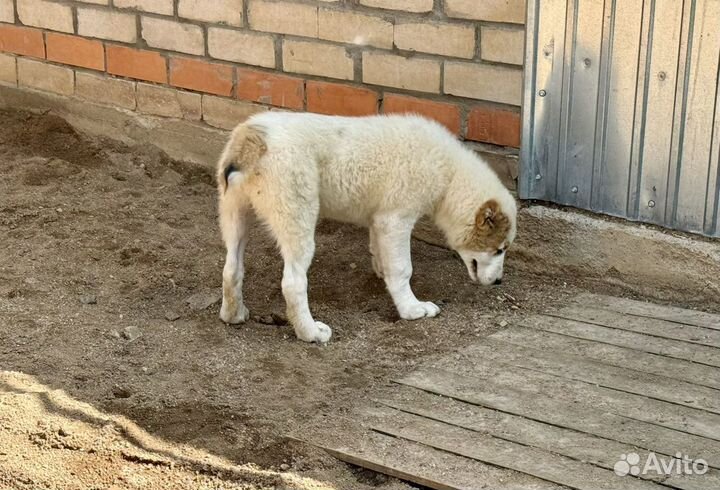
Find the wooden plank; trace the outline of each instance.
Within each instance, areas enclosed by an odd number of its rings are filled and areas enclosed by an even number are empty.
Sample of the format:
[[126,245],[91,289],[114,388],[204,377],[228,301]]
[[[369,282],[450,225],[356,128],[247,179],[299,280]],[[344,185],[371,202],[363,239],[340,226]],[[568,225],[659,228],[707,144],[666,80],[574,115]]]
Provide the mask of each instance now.
[[480,354],[475,351],[465,351],[460,363],[449,360],[441,361],[440,366],[456,372],[502,382],[509,386],[518,386],[525,390],[540,394],[551,393],[570,403],[584,402],[592,406],[630,418],[655,424],[672,429],[712,439],[720,446],[720,415],[614,389],[583,381],[572,380],[556,374],[549,374],[534,368],[517,367],[501,360],[492,360]]
[[413,441],[469,458],[517,471],[579,490],[660,489],[660,485],[639,479],[619,477],[609,470],[540,449],[507,441],[462,428],[388,408],[372,409],[368,414],[375,420],[370,423],[370,427],[380,432]]
[[667,357],[599,342],[590,341],[568,336],[530,328],[512,326],[494,334],[493,337],[514,344],[531,346],[535,348],[551,351],[559,351],[616,366],[672,378],[698,385],[720,390],[720,369],[691,362]]
[[[565,318],[622,330],[638,332],[654,336],[714,347],[720,347],[720,330],[681,324],[665,320],[624,314],[609,310],[585,306],[571,306],[563,308],[556,312],[549,313],[549,316]],[[720,357],[720,351],[716,354]]]
[[312,444],[326,451],[333,456],[345,462],[437,490],[477,490],[482,489],[517,490],[521,488],[531,490],[561,490],[565,488],[555,484],[509,470],[492,466],[478,461],[435,449],[428,446],[370,431],[351,433],[344,431],[332,432],[321,428],[310,435],[292,435],[289,439]]
[[[648,451],[643,451],[631,445],[560,427],[470,404],[405,386],[399,386],[390,394],[378,402],[382,404],[398,410],[496,437],[545,450],[612,470],[622,454],[637,453],[644,462],[648,456]],[[685,490],[706,490],[710,488],[720,488],[720,472],[711,469],[704,475],[681,476],[673,475],[667,478],[653,473],[637,476],[642,479],[661,481],[668,485]],[[676,454],[666,454],[665,457],[671,458]]]
[[643,334],[608,328],[576,321],[541,315],[536,315],[519,320],[518,325],[542,330],[587,340],[595,341],[683,360],[690,361],[715,367],[720,367],[720,359],[715,348],[673,340],[654,337]]
[[579,296],[576,301],[581,304],[590,305],[605,309],[638,316],[661,319],[688,325],[692,325],[720,330],[720,315],[705,312],[643,302],[622,298],[591,294],[587,293]]
[[596,397],[586,398],[584,393],[574,393],[570,387],[541,386],[539,392],[520,388],[532,384],[534,380],[526,380],[522,377],[497,379],[491,376],[468,376],[441,369],[435,368],[415,372],[397,381],[397,383],[493,409],[566,428],[633,445],[639,448],[664,454],[674,454],[679,451],[693,458],[704,458],[713,468],[720,468],[720,442],[701,437],[622,415],[608,409],[607,404],[597,404]]
[[[556,351],[547,351],[522,345],[506,343],[490,335],[482,344],[476,344],[464,349],[463,353],[485,361],[491,360],[564,378],[594,384],[600,386],[685,406],[695,409],[708,411],[720,415],[720,391],[710,388],[703,387],[665,377],[613,366],[596,361],[589,361],[577,356]],[[707,436],[720,440],[720,417],[717,417],[718,428]]]

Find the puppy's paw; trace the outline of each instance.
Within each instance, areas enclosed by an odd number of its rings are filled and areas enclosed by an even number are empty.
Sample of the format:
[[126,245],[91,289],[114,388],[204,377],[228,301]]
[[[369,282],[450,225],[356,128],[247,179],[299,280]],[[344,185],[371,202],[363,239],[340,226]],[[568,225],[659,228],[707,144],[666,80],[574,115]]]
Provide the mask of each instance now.
[[437,316],[440,312],[440,308],[432,302],[419,302],[399,308],[399,313],[402,319],[409,320],[414,320],[427,317],[429,318]]
[[228,324],[238,324],[246,322],[250,318],[250,313],[244,304],[239,305],[239,307],[233,308],[229,307],[227,302],[223,300],[222,306],[220,312],[220,317],[222,321]]
[[329,326],[321,322],[316,321],[315,326],[317,327],[317,331],[315,337],[313,341],[319,343],[327,343],[330,339],[332,335],[332,331]]
[[296,330],[296,334],[299,339],[306,342],[313,342],[323,344],[328,342],[332,335],[331,327],[321,322],[315,321],[313,326],[297,329]]

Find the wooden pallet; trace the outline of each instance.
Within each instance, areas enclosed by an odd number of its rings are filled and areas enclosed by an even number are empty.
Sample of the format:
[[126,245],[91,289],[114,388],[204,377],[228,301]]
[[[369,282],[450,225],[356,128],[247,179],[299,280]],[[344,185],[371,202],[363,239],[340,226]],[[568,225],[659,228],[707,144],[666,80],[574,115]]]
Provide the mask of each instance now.
[[[670,488],[704,490],[720,488],[720,316],[616,298],[586,294],[572,305],[551,314],[528,317],[452,356],[433,363],[397,381],[394,391],[358,410],[357,428],[349,433],[317,430],[299,436],[345,461],[439,490],[458,489],[560,489],[601,490]],[[636,452],[644,463],[650,451],[667,461],[678,453],[706,460],[711,469],[704,475],[661,475],[618,476],[613,470],[621,456]]]

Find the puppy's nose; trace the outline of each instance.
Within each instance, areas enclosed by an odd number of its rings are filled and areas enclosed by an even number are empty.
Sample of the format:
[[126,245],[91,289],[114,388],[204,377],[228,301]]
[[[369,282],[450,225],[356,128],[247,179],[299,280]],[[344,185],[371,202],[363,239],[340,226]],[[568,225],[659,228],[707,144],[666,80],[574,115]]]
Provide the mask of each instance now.
[[499,278],[495,280],[494,285],[501,285],[502,283],[502,279]]

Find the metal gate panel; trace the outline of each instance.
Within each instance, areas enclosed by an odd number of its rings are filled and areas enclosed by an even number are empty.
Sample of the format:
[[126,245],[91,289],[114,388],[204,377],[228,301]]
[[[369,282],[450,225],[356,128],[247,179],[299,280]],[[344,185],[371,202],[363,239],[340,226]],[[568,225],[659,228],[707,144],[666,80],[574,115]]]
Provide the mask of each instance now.
[[719,211],[720,168],[720,0],[528,0],[523,150],[520,190],[521,198],[540,199],[720,237]]
[[648,1],[648,34],[643,38],[652,41],[644,43],[647,51],[646,68],[642,75],[645,93],[638,98],[640,119],[638,126],[639,148],[634,170],[640,174],[632,190],[634,195],[628,214],[633,217],[635,212],[640,220],[657,223],[666,223],[667,215],[665,203],[672,202],[668,197],[672,162],[676,161],[677,137],[680,133],[682,113],[675,113],[675,100],[682,97],[684,77],[682,72],[685,68],[680,65],[680,53],[687,48],[683,43],[683,31],[684,7],[681,1]]
[[[720,55],[720,0],[698,0],[692,13],[690,48],[692,55],[688,61],[684,135],[681,153],[681,164],[678,169],[675,215],[675,222],[692,230],[704,231],[707,199],[706,191],[711,178],[713,131],[716,112],[716,100],[718,77],[718,62]],[[712,180],[716,180],[717,166],[714,175]]]
[[600,129],[597,133],[591,205],[592,209],[603,209],[612,214],[623,215],[627,213],[627,198],[630,182],[628,169],[632,162],[632,148],[636,94],[636,84],[639,70],[640,44],[642,25],[643,0],[629,0],[617,2],[606,2],[605,50],[601,55],[601,74],[601,95],[598,99],[599,111],[598,124]]
[[[710,177],[707,194],[706,213],[706,228],[705,232],[709,235],[713,234],[720,235],[720,69],[718,75],[716,100],[715,105],[715,121],[710,166]],[[714,173],[717,177],[713,180],[712,176]]]
[[567,31],[570,33],[573,48],[565,58],[568,68],[564,82],[563,104],[566,109],[563,115],[562,140],[560,150],[558,188],[564,191],[560,193],[563,203],[584,208],[589,207],[590,203],[594,154],[595,147],[596,117],[598,113],[598,100],[600,65],[599,63],[603,32],[602,27],[603,3],[589,1],[579,8],[579,2],[569,4]]
[[[535,194],[545,196],[554,192],[554,182],[543,177],[539,168],[535,169],[535,164],[543,164],[542,172],[557,175],[558,152],[559,146],[555,143],[559,140],[561,108],[560,94],[546,94],[545,89],[538,88],[537,92],[525,90],[523,101],[524,112],[523,151],[526,154],[523,181],[533,181],[530,186]],[[543,24],[536,24],[534,33],[528,30],[527,36],[525,60],[536,59],[533,63],[526,63],[525,78],[534,80],[538,87],[555,87],[562,86],[563,71],[561,66],[564,62],[565,38],[566,0],[544,0],[543,5],[543,15],[546,20]],[[537,43],[539,39],[543,40],[542,44]],[[533,155],[528,159],[528,152]],[[531,118],[526,116],[533,113]]]

